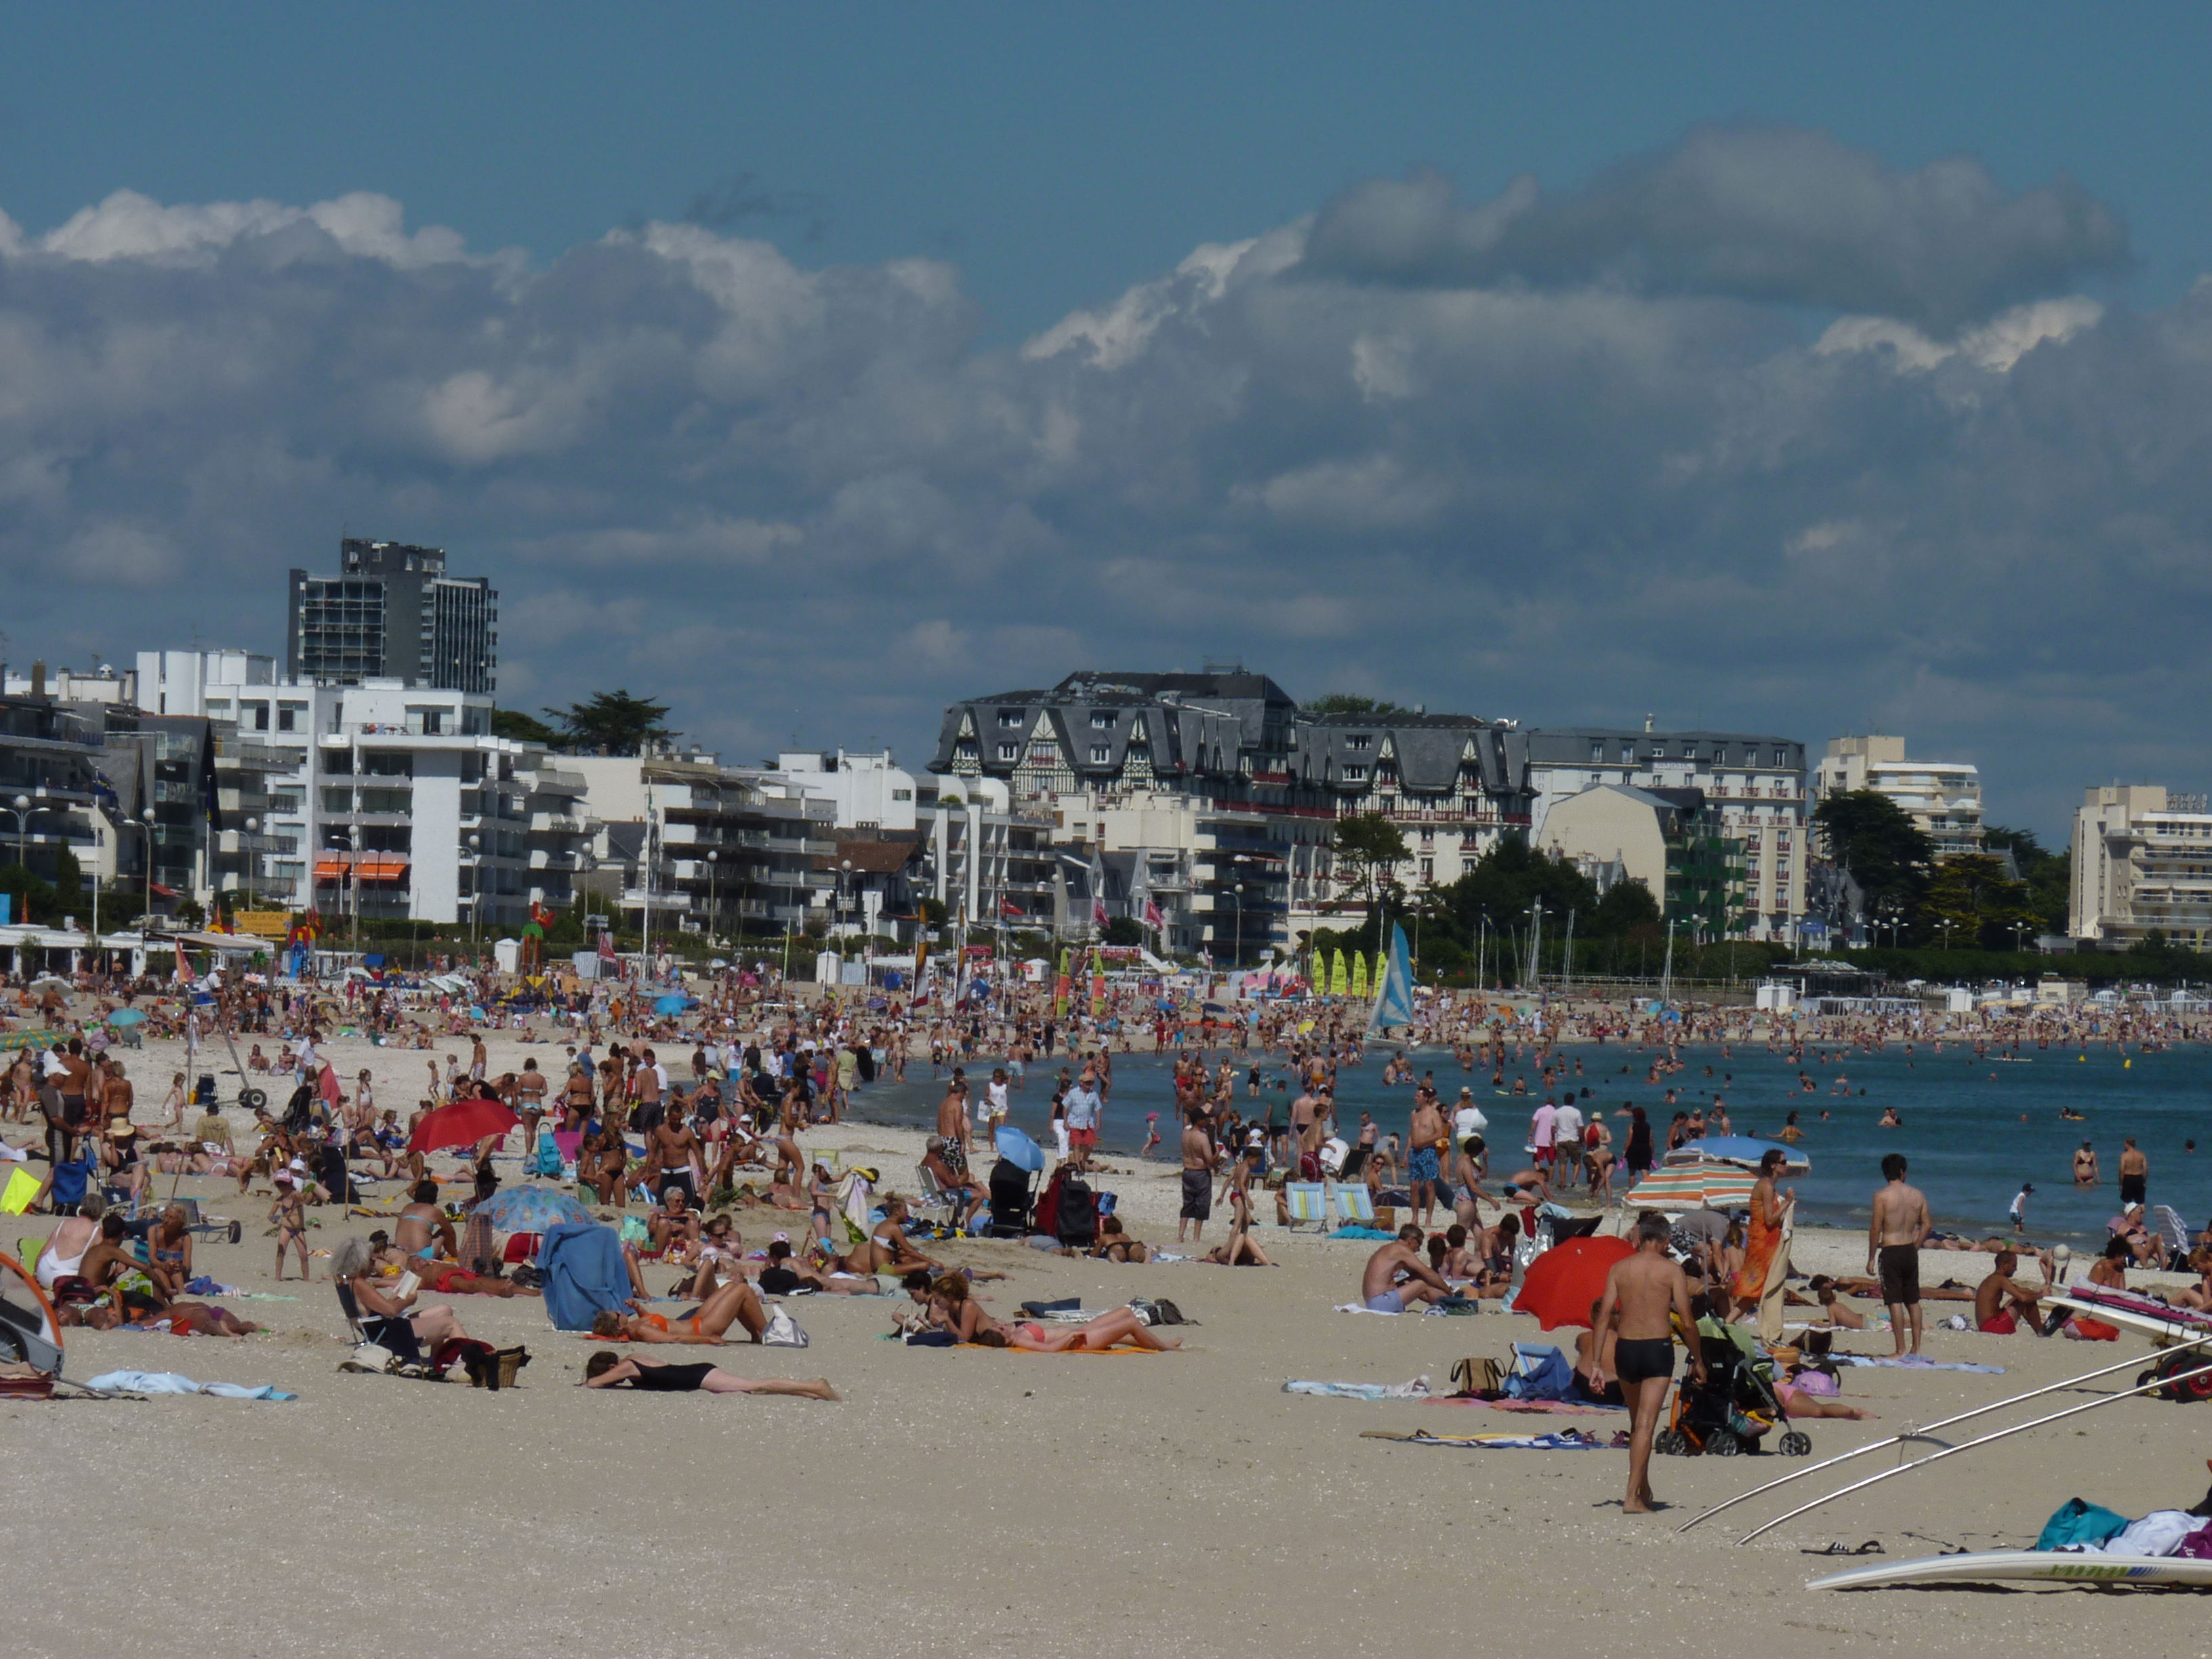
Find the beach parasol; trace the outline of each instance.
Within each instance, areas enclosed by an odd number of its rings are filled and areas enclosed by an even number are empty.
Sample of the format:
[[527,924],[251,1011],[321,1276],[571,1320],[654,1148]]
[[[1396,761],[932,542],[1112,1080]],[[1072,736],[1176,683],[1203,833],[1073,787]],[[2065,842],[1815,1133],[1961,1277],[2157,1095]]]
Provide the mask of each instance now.
[[653,1006],[657,1013],[668,1015],[682,1013],[695,1006],[692,999],[684,995],[672,994],[659,998]]
[[1570,1240],[1541,1254],[1530,1264],[1514,1302],[1514,1311],[1534,1314],[1545,1331],[1564,1325],[1589,1327],[1591,1322],[1590,1306],[1601,1297],[1610,1267],[1632,1255],[1635,1248],[1627,1239],[1608,1237],[1584,1237]]
[[68,992],[74,989],[68,981],[54,975],[41,975],[29,981],[27,988],[32,992],[40,992],[49,988]]
[[503,1135],[519,1125],[520,1119],[497,1099],[474,1098],[427,1113],[409,1139],[408,1151],[427,1152],[455,1146],[471,1145],[489,1136]]
[[1667,1166],[1647,1176],[1623,1200],[1626,1207],[1665,1210],[1723,1210],[1747,1207],[1756,1179],[1747,1171],[1727,1164],[1707,1163]]
[[591,1212],[574,1197],[550,1187],[518,1186],[502,1189],[477,1209],[495,1231],[509,1232],[541,1232],[557,1222],[591,1223],[594,1218]]
[[112,1026],[128,1026],[143,1023],[149,1018],[143,1011],[134,1008],[125,1008],[117,1011],[108,1016],[106,1023]]
[[994,1143],[999,1155],[1022,1170],[1033,1173],[1042,1172],[1046,1164],[1046,1158],[1038,1144],[1024,1132],[1012,1126],[1000,1126],[994,1132]]
[[1784,1172],[1794,1175],[1808,1172],[1810,1160],[1806,1154],[1783,1143],[1747,1136],[1709,1136],[1692,1140],[1667,1152],[1662,1162],[1671,1164],[1710,1161],[1738,1165],[1754,1170],[1769,1151],[1784,1153]]

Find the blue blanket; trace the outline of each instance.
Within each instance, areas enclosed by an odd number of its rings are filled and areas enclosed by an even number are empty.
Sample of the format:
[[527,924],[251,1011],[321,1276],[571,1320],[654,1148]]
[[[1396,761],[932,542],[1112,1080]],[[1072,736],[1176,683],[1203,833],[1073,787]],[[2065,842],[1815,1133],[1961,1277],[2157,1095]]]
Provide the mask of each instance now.
[[599,1311],[625,1311],[632,1291],[617,1230],[593,1223],[555,1223],[544,1235],[538,1258],[545,1309],[555,1327],[565,1330],[587,1330]]

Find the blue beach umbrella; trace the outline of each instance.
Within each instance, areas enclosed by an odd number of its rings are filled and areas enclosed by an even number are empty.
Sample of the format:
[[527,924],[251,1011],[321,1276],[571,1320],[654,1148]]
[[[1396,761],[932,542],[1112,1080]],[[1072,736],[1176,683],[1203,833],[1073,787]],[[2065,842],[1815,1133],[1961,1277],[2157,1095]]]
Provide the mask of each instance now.
[[659,998],[653,1005],[655,1012],[665,1015],[680,1014],[695,1006],[693,1000],[685,995],[672,994]]
[[556,1222],[592,1222],[592,1215],[577,1199],[556,1188],[532,1186],[504,1188],[479,1208],[495,1231],[508,1232],[541,1232]]
[[1042,1172],[1047,1164],[1046,1157],[1040,1146],[1024,1131],[1012,1126],[1001,1126],[995,1130],[994,1140],[998,1154],[1024,1170],[1034,1173]]
[[134,1025],[143,1023],[148,1018],[144,1012],[135,1008],[124,1008],[117,1011],[109,1016],[106,1024],[118,1027]]
[[1784,1155],[1784,1170],[1794,1174],[1809,1170],[1809,1159],[1802,1152],[1782,1143],[1747,1136],[1707,1136],[1687,1142],[1665,1157],[1667,1164],[1686,1163],[1705,1159],[1755,1168],[1768,1151],[1778,1151]]

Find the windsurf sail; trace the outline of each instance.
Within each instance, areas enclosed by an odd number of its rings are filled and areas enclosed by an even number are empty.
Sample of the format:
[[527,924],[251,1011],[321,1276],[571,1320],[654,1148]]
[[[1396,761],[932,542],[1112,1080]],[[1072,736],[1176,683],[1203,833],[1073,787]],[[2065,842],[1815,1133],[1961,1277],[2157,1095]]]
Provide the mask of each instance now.
[[1367,1027],[1367,1034],[1371,1039],[1395,1027],[1410,1028],[1413,1021],[1411,972],[1404,929],[1393,924],[1391,946],[1387,959],[1380,964],[1376,993]]

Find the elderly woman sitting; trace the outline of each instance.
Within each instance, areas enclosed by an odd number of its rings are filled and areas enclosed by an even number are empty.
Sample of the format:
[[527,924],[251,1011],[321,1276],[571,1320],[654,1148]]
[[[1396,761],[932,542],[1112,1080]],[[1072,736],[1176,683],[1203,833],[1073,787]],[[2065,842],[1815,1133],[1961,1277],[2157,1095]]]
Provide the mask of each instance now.
[[332,1278],[349,1291],[361,1328],[367,1338],[406,1358],[426,1350],[434,1352],[441,1343],[471,1340],[451,1309],[442,1304],[410,1312],[418,1291],[388,1291],[380,1285],[374,1253],[368,1240],[353,1237],[340,1243],[332,1255]]

